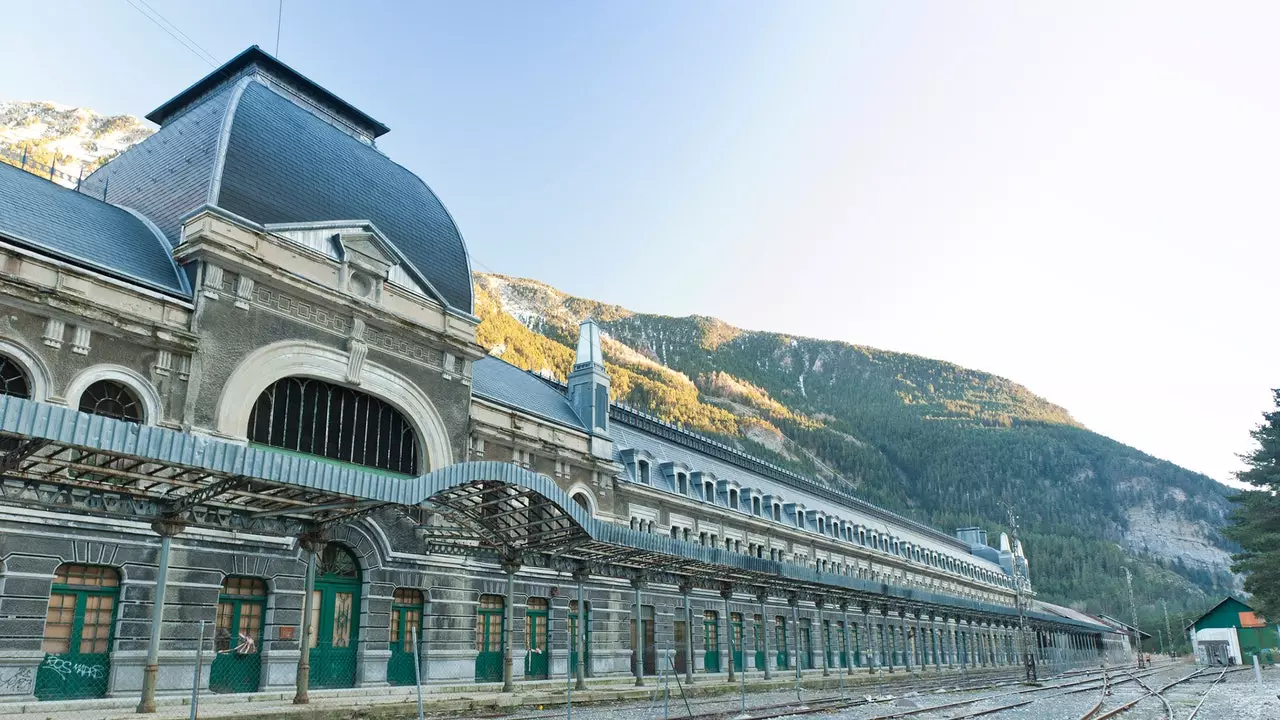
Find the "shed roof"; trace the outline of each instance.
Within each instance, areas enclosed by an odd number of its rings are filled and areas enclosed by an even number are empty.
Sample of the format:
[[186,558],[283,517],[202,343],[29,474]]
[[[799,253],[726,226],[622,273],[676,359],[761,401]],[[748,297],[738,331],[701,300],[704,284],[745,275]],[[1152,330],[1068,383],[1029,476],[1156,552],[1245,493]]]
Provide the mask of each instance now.
[[1227,596],[1210,608],[1189,622],[1184,626],[1184,630],[1189,629],[1225,605],[1233,602],[1241,606],[1246,610],[1252,612],[1253,608],[1243,601],[1233,596]]

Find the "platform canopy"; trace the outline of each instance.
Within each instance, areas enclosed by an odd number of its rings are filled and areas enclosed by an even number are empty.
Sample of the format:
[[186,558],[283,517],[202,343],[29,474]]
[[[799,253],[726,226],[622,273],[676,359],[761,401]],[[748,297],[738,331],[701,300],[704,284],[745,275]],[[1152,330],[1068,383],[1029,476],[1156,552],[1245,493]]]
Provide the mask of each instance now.
[[[11,396],[0,397],[0,504],[131,520],[175,519],[197,527],[283,536],[323,533],[327,528],[375,511],[402,512],[416,520],[432,552],[470,555],[614,577],[645,578],[652,582],[825,599],[830,604],[844,602],[939,612],[1018,618],[1015,608],[914,588],[893,586],[638,531],[591,516],[548,477],[511,464],[491,461],[460,463],[416,477],[395,476],[373,470],[165,428],[139,425]],[[1029,616],[1043,624],[1097,632],[1107,627],[1032,611]]]

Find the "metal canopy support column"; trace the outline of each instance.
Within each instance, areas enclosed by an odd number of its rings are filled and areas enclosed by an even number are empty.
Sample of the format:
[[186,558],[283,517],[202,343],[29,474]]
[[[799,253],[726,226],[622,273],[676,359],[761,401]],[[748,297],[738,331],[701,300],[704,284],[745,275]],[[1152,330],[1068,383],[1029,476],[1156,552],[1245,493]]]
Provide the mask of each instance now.
[[307,704],[309,700],[309,680],[310,638],[317,631],[312,625],[317,558],[324,545],[324,541],[314,536],[302,536],[299,541],[300,547],[307,555],[306,575],[304,585],[302,636],[299,640],[300,649],[296,677],[296,692],[293,704]]
[[172,537],[179,533],[185,528],[185,524],[180,521],[172,519],[158,519],[152,522],[152,528],[161,538],[158,567],[153,601],[153,614],[146,666],[144,671],[142,692],[137,713],[156,713],[155,695],[159,669],[158,664],[159,645],[162,633],[163,617],[169,560]]
[[907,618],[907,611],[905,607],[899,610],[899,621],[900,625],[903,651],[902,655],[904,668],[906,672],[910,673],[913,669],[914,644]]
[[[731,586],[726,585],[720,592],[721,596],[724,600],[724,617],[726,632],[726,643],[728,650],[728,669],[727,682],[732,683],[736,681],[734,665],[734,644],[733,637],[734,629],[732,621],[731,605],[732,591]],[[745,671],[745,651],[743,651],[744,657],[744,673]],[[738,650],[743,650],[740,646]]]
[[877,665],[876,644],[876,630],[870,621],[871,615],[869,605],[862,605],[863,623],[867,640],[868,651],[867,653],[868,661],[867,665],[869,673],[874,673]]
[[586,690],[585,680],[586,672],[585,666],[589,655],[587,644],[589,636],[587,629],[589,617],[584,601],[584,585],[589,573],[585,567],[579,567],[573,575],[577,585],[577,618],[575,634],[575,642],[577,649],[577,661],[575,669],[575,690]]
[[829,677],[830,673],[828,659],[828,640],[824,618],[823,608],[825,603],[823,598],[817,598],[815,601],[815,606],[817,610],[817,633],[819,636],[819,650],[822,660],[823,677]]
[[[641,599],[641,593],[645,583],[643,579],[635,578],[632,582],[634,593],[633,621],[634,625],[633,642],[633,651],[636,687],[643,687],[644,663],[644,640]],[[692,658],[687,658],[687,664],[692,662]]]
[[518,559],[507,559],[502,562],[502,569],[506,576],[505,600],[504,609],[506,619],[503,630],[503,681],[502,692],[509,693],[514,691],[513,678],[514,600],[514,576],[521,566]]
[[694,662],[693,641],[694,630],[691,603],[691,594],[693,587],[692,581],[687,581],[678,586],[683,598],[686,629],[684,641],[685,645],[685,679],[688,684],[694,684],[693,671]]
[[764,678],[767,680],[771,679],[770,662],[770,657],[768,645],[769,632],[771,628],[766,609],[767,594],[761,590],[757,595],[757,600],[759,604],[761,621],[759,627],[761,646],[763,651],[764,661]]
[[889,610],[887,607],[884,612],[884,625],[887,637],[886,658],[889,673],[893,673],[898,660],[897,653],[898,646],[897,637],[897,627],[891,624]]

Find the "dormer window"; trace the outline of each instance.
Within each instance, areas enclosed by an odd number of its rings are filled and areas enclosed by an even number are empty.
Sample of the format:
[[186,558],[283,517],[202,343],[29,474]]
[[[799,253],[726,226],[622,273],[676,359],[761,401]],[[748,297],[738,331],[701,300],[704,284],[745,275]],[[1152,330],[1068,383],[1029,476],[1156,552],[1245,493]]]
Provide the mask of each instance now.
[[774,521],[778,522],[782,522],[782,508],[780,503],[774,503],[772,513]]
[[752,497],[752,514],[757,516],[761,515],[762,509],[761,501],[759,497]]
[[715,484],[711,481],[706,481],[703,486],[704,496],[704,501],[714,503],[715,501]]
[[644,460],[639,460],[637,464],[637,474],[639,482],[643,484],[650,484],[650,466],[648,462]]
[[688,495],[689,490],[688,485],[688,476],[683,473],[676,473],[677,485],[677,491],[682,495]]
[[730,508],[737,509],[739,506],[739,497],[738,490],[734,489],[730,489],[728,493],[729,500],[729,504]]
[[825,522],[823,518],[819,517],[817,520],[817,530],[819,534],[825,534]]

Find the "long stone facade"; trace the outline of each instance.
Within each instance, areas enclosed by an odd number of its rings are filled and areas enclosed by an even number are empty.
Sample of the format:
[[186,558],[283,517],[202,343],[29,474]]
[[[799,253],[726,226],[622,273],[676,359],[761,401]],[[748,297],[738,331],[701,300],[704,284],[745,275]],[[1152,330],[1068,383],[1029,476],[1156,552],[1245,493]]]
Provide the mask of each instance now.
[[[657,674],[663,662],[681,674],[891,672],[1023,664],[1023,646],[1042,663],[1065,665],[1111,653],[1116,634],[1087,617],[1033,601],[1021,547],[1005,537],[993,548],[979,529],[952,535],[928,528],[629,408],[612,405],[595,323],[585,323],[574,371],[562,386],[488,357],[476,342],[465,248],[450,217],[423,183],[375,149],[382,125],[254,48],[157,110],[161,130],[69,192],[0,165],[0,196],[24,199],[0,212],[0,405],[17,419],[0,431],[0,701],[136,695],[189,692],[201,644],[213,660],[203,662],[202,687],[223,693],[319,687],[369,687],[413,681],[408,632],[418,637],[418,668],[425,683],[516,682],[582,672],[583,678]],[[493,460],[550,480],[558,492],[485,503],[486,493],[513,490],[479,479],[475,505],[374,500],[399,482]],[[544,508],[617,527],[616,556],[593,536],[593,560],[567,561],[582,544],[542,545],[536,522],[512,536],[475,534],[512,514],[527,518]],[[217,475],[203,457],[245,448],[269,457],[292,489],[255,470]],[[62,436],[15,429],[46,410],[70,411],[78,429]],[[102,437],[132,428],[165,430],[163,442],[127,444],[101,455]],[[643,536],[667,538],[662,551],[715,572],[672,572]],[[196,452],[165,457],[173,438],[190,440]],[[339,479],[308,496],[316,474]]]

